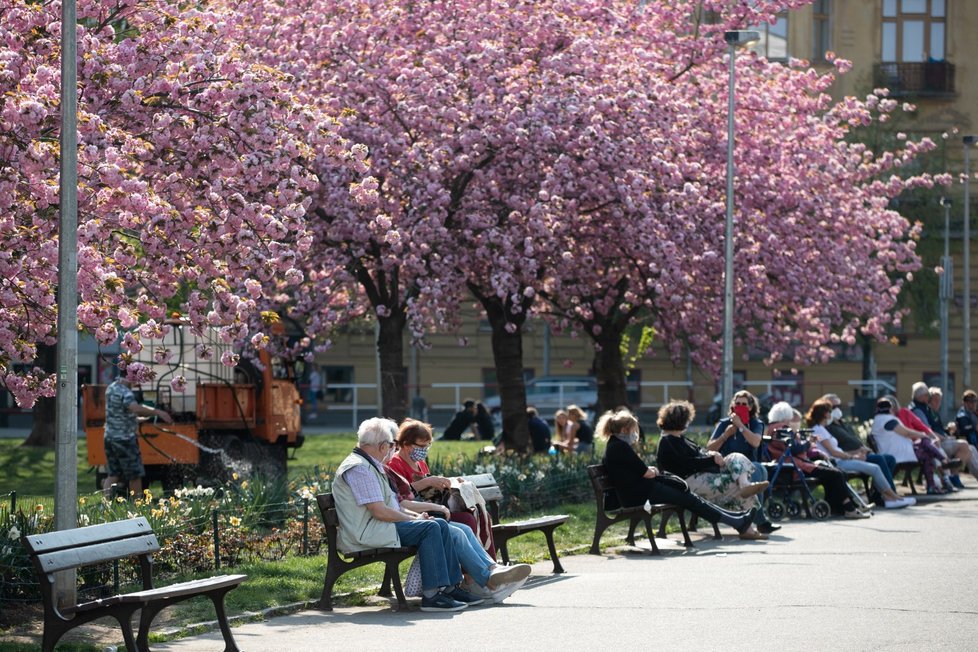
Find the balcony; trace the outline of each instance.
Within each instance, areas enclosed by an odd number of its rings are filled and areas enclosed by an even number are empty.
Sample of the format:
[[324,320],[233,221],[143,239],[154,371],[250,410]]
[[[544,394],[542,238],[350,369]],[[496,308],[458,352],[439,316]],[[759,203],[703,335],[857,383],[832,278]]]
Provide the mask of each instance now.
[[917,97],[950,98],[955,96],[954,79],[956,66],[945,61],[938,62],[902,63],[883,63],[874,65],[874,87],[887,87],[891,92],[891,97]]

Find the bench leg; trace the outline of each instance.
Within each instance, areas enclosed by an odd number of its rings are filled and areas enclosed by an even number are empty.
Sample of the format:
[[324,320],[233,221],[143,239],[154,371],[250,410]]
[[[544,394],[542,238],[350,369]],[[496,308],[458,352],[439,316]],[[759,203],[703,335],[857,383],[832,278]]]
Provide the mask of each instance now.
[[391,593],[391,586],[392,582],[391,577],[391,573],[389,565],[385,564],[385,571],[383,581],[380,589],[378,595],[385,597],[390,597]]
[[332,605],[331,596],[332,590],[336,582],[342,574],[342,572],[337,573],[332,567],[328,566],[324,582],[324,587],[318,607],[322,610],[327,611],[332,611]]
[[599,512],[596,519],[595,530],[591,547],[588,554],[600,555],[600,542],[601,536],[610,523],[608,520],[602,519],[602,514]]
[[216,591],[209,594],[214,604],[216,615],[225,643],[225,652],[241,652],[233,637],[227,617],[225,605],[225,597],[228,591],[236,587],[228,587],[226,590]]
[[113,613],[112,615],[119,622],[123,635],[126,649],[141,652],[149,652],[148,644],[141,631],[138,639],[133,635],[131,619],[134,611],[127,610],[125,613]]
[[393,586],[395,594],[397,597],[397,610],[403,610],[407,607],[405,595],[404,595],[399,575],[398,561],[385,562],[385,579],[389,577]]
[[509,565],[510,561],[508,550],[508,539],[504,538],[494,538],[494,542],[497,548],[497,550],[504,565]]
[[662,553],[658,548],[653,531],[651,520],[651,514],[647,513],[642,517],[642,521],[645,527],[647,536],[649,540],[652,554],[659,555]]
[[555,574],[564,573],[565,571],[560,562],[556,548],[553,536],[554,531],[557,526],[553,526],[545,529],[543,531],[545,535],[550,553],[551,559],[554,565],[553,572]]
[[685,517],[685,510],[680,510],[676,511],[677,518],[679,521],[681,530],[683,537],[684,546],[688,548],[695,546],[691,540]]

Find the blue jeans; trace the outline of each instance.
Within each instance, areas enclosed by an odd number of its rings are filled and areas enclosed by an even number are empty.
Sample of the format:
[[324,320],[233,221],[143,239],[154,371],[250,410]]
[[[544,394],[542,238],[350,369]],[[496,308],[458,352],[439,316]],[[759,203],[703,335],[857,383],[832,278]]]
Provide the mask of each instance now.
[[459,558],[456,553],[453,530],[445,520],[438,519],[396,522],[395,526],[402,545],[417,547],[422,580],[422,590],[433,590],[443,587],[456,585],[462,581]]
[[886,477],[880,465],[868,461],[856,460],[836,459],[837,466],[844,471],[863,473],[870,475],[873,479],[875,488],[881,493],[887,489],[894,490],[895,488],[893,484],[888,482]]
[[489,580],[490,568],[495,562],[484,549],[472,530],[467,526],[452,522],[448,522],[451,532],[456,553],[462,569],[479,585],[485,587]]
[[[754,469],[750,477],[751,483],[760,482],[768,480],[768,476],[767,469],[759,462],[753,462]],[[758,500],[759,508],[753,522],[758,525],[770,522],[764,511],[763,501]],[[759,498],[763,497],[763,493],[760,497]]]
[[[893,475],[893,471],[896,465],[896,461],[894,456],[887,454],[877,454],[873,453],[866,456],[866,461],[878,465],[881,469],[890,486],[895,489],[896,486]],[[876,488],[879,492],[882,489]]]

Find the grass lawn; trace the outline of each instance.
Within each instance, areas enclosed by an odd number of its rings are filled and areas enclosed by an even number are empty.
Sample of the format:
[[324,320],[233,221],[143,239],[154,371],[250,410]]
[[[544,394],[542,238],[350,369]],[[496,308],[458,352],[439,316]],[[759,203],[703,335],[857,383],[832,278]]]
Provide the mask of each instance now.
[[[42,502],[54,497],[55,456],[53,448],[26,448],[21,446],[22,439],[0,439],[0,496],[16,491],[19,499],[38,500]],[[288,478],[299,480],[313,473],[315,467],[334,469],[350,452],[355,444],[356,438],[354,433],[329,434],[312,432],[307,434],[302,448],[291,449],[288,464]],[[95,471],[87,464],[87,448],[85,440],[81,438],[78,443],[78,496],[88,495],[95,491]],[[432,449],[432,457],[437,459],[439,455],[475,455],[485,442],[466,441],[454,442],[436,442]]]

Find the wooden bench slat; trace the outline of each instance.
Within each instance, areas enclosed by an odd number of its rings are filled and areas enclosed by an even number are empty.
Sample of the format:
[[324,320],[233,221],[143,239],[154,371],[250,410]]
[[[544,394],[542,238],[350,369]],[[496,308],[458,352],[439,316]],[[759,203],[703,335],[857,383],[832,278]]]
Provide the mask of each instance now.
[[503,497],[502,490],[497,486],[493,486],[489,487],[483,487],[479,488],[480,493],[486,502],[497,501],[501,501]]
[[37,555],[38,562],[45,573],[49,573],[121,559],[134,555],[155,553],[161,549],[155,534],[150,533],[133,538],[103,542],[99,542],[74,548],[67,548],[43,554]]
[[159,599],[169,599],[182,596],[199,594],[216,589],[239,585],[247,579],[247,575],[240,574],[203,578],[156,588],[119,595],[121,603],[132,603],[136,602],[143,603]]
[[24,542],[28,550],[38,554],[86,545],[91,545],[114,540],[140,536],[153,533],[145,516],[132,519],[100,524],[24,537]]
[[521,521],[493,525],[493,532],[504,531],[508,531],[519,532],[535,530],[561,524],[565,522],[569,519],[569,515],[556,515],[542,517]]

